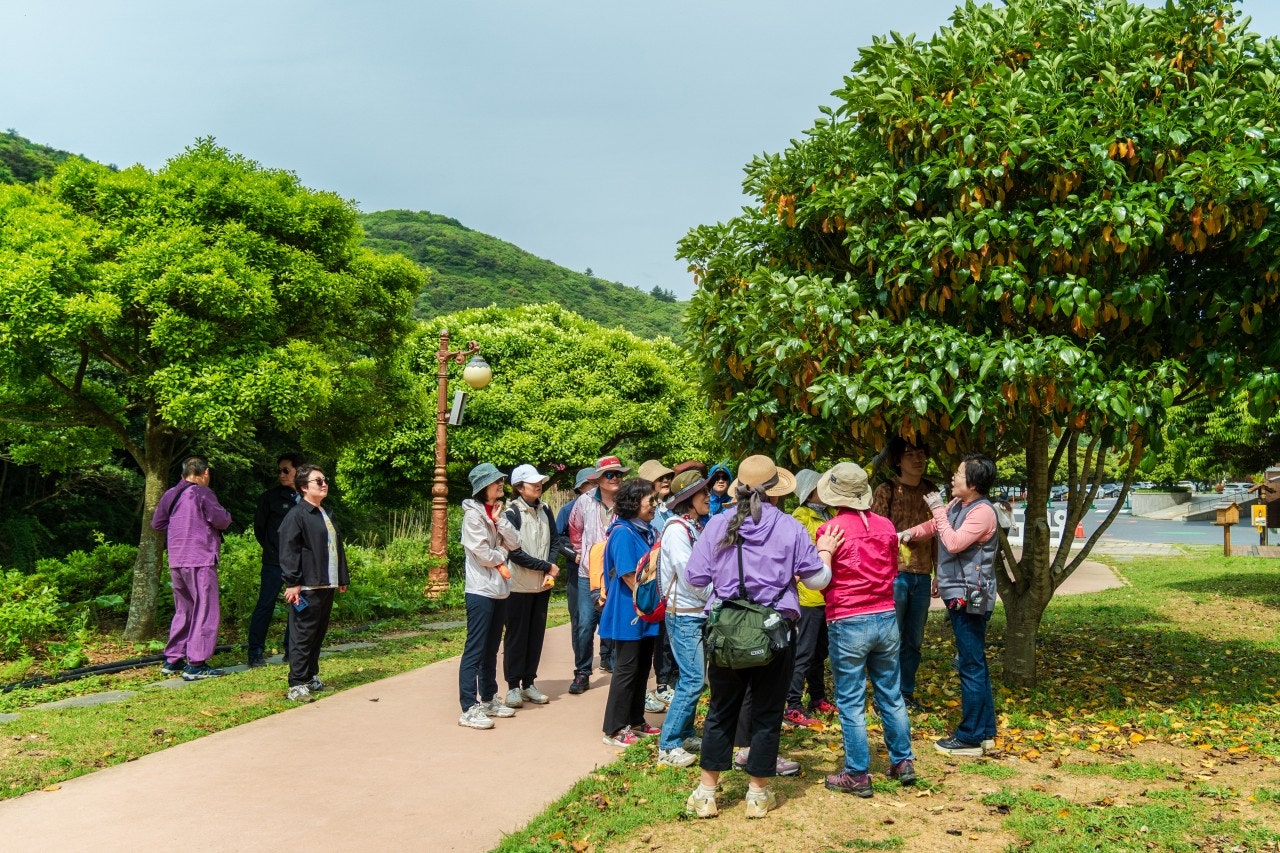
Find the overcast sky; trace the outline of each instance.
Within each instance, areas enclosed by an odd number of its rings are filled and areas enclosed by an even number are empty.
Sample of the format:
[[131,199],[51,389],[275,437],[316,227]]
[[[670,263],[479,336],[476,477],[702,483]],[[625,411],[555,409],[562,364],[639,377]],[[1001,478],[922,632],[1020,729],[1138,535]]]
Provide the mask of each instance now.
[[[154,170],[198,137],[212,135],[228,148],[272,167],[291,169],[309,186],[338,192],[366,211],[401,208],[443,213],[557,263],[648,290],[657,284],[687,297],[693,285],[683,263],[674,260],[676,242],[690,227],[733,217],[742,204],[742,167],[757,153],[779,151],[805,131],[871,37],[893,30],[927,36],[946,23],[957,0],[824,0],[612,3],[563,0],[464,2],[425,0],[181,2],[177,0],[6,0],[0,7],[0,124],[36,141],[124,167],[138,162]],[[1258,32],[1280,32],[1280,1],[1246,0]]]

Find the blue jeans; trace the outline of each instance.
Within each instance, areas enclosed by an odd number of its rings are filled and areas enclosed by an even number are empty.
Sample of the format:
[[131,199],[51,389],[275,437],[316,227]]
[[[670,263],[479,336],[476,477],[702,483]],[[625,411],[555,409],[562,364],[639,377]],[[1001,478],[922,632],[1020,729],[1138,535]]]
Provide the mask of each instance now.
[[954,734],[955,739],[971,744],[979,744],[985,739],[995,738],[996,723],[992,690],[985,652],[985,635],[991,613],[971,614],[961,608],[947,610],[955,638],[957,650],[957,668],[960,678],[962,719]]
[[670,750],[682,745],[684,739],[695,735],[694,722],[697,703],[705,685],[705,647],[703,631],[707,619],[699,615],[668,615],[665,621],[670,647],[678,668],[678,675],[674,685],[674,695],[663,722],[659,745],[661,750]]
[[579,577],[576,600],[577,606],[577,616],[574,641],[575,663],[575,675],[589,676],[593,670],[593,655],[596,632],[599,622],[600,610],[595,607],[589,588],[588,579]]
[[868,675],[872,681],[891,763],[913,758],[909,720],[899,684],[899,640],[896,613],[889,611],[881,613],[853,616],[828,623],[829,651],[837,706],[842,730],[846,773],[863,773],[869,770],[870,758],[865,719],[866,701],[865,686]]
[[[267,634],[283,584],[281,566],[264,565],[261,569],[259,595],[250,619],[247,642],[249,657],[255,658],[264,655]],[[286,661],[288,658],[289,634],[287,619],[282,647]]]
[[901,643],[900,662],[902,694],[909,697],[914,696],[916,675],[921,659],[924,636],[930,601],[932,580],[930,575],[899,572],[894,584],[894,602]]
[[494,698],[498,688],[496,677],[496,660],[506,619],[507,599],[497,599],[466,592],[467,633],[459,668],[459,696],[461,708],[464,712],[478,701],[486,702]]

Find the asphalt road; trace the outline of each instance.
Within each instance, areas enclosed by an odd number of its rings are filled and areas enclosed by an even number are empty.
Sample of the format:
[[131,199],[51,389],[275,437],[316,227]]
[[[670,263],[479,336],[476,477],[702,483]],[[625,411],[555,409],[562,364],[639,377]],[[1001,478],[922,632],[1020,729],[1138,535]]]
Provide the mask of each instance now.
[[[1210,522],[1189,522],[1141,518],[1122,513],[1118,515],[1107,529],[1100,543],[1109,539],[1117,541],[1168,544],[1195,544],[1206,545],[1221,544],[1223,540],[1222,530]],[[1090,535],[1105,518],[1115,503],[1114,499],[1096,501],[1094,510],[1088,513],[1084,520],[1085,534]],[[1258,544],[1258,534],[1246,518],[1232,529],[1233,545]],[[1066,509],[1066,502],[1055,502],[1054,509]],[[1273,534],[1270,540],[1272,544],[1280,544],[1280,537]]]

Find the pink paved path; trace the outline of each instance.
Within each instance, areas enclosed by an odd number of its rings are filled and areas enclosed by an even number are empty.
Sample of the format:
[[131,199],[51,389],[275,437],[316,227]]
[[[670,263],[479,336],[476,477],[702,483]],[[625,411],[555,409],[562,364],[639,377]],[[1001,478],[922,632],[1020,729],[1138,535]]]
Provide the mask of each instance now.
[[0,851],[243,851],[288,849],[361,850],[486,851],[521,826],[597,766],[612,762],[620,751],[605,747],[599,739],[609,676],[593,677],[593,687],[580,697],[566,694],[572,667],[568,624],[548,630],[539,686],[553,699],[546,707],[529,706],[487,732],[458,727],[457,657],[325,697],[321,700],[63,783],[57,792],[35,792],[0,804]]

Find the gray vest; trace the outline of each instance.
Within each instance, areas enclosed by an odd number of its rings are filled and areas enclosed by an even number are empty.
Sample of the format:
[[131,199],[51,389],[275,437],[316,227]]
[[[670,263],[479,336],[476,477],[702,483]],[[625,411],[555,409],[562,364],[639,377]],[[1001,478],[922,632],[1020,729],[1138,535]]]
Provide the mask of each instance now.
[[[997,530],[984,542],[979,542],[956,554],[951,553],[939,542],[937,576],[940,596],[944,599],[967,598],[967,590],[980,583],[986,595],[985,613],[994,609],[996,590],[994,566],[999,540]],[[959,529],[967,515],[977,506],[985,504],[994,512],[994,507],[988,499],[983,496],[967,504],[955,504],[947,510],[948,519],[953,529]]]

